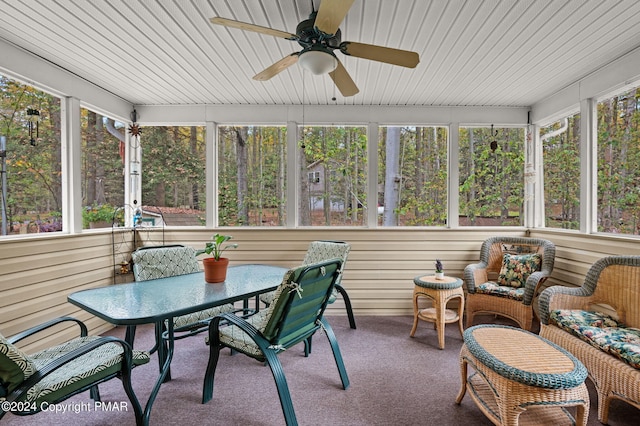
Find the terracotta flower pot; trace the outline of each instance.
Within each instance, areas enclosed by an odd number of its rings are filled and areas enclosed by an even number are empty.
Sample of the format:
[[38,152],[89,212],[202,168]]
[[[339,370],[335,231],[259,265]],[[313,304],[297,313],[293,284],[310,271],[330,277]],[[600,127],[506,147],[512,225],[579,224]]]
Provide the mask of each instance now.
[[205,281],[209,283],[217,283],[224,282],[226,278],[227,269],[229,262],[229,258],[220,258],[218,261],[213,258],[204,258],[203,261],[204,271],[205,277]]

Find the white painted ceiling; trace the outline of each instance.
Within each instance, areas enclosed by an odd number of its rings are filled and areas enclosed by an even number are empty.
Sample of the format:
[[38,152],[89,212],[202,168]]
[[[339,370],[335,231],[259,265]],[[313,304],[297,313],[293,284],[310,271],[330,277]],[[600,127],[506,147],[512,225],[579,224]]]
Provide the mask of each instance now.
[[311,0],[0,0],[0,38],[43,58],[136,105],[223,104],[258,104],[263,105],[330,104],[353,105],[529,106],[640,46],[640,0],[356,0],[341,26],[343,40],[379,45],[418,52],[421,60],[415,70],[337,54],[361,92],[352,97],[342,98],[328,75],[313,76],[296,64],[266,82],[251,80],[253,76],[275,62],[301,48],[296,42],[238,29],[210,25],[209,17],[224,17],[294,33],[297,24],[311,13]]

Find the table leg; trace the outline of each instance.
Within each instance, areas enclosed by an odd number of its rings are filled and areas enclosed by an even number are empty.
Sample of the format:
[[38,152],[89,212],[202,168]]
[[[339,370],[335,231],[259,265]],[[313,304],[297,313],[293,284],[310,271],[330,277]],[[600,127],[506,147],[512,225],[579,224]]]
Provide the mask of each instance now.
[[439,349],[443,350],[445,346],[445,329],[446,311],[447,301],[442,299],[441,297],[437,297],[434,299],[434,303],[436,310],[436,321]]
[[[164,331],[162,322],[155,324],[155,332],[156,346],[158,355],[159,369],[159,373],[162,374],[164,369],[164,365],[167,358],[167,354],[168,350],[167,345],[163,336]],[[169,368],[166,374],[165,381],[167,382],[171,380],[171,373]]]
[[589,406],[584,404],[581,404],[577,406],[575,424],[578,426],[585,426],[587,425]]
[[460,300],[458,310],[459,322],[458,320],[459,330],[462,337],[464,335],[463,318],[464,314],[465,302],[464,293],[462,293],[459,297]]
[[415,332],[416,332],[418,321],[418,312],[419,314],[418,305],[418,300],[419,294],[414,292],[413,301],[414,317],[414,321],[413,326],[410,333],[410,337],[414,337]]
[[143,415],[143,425],[148,426],[149,424],[151,409],[154,402],[160,389],[161,384],[170,380],[170,366],[174,351],[174,327],[173,320],[169,319],[167,322],[167,344],[164,343],[162,337],[162,329],[163,321],[158,322],[155,324],[156,332],[156,339],[160,339],[158,342],[158,356],[160,368],[160,374],[154,386],[145,407]]
[[461,352],[460,359],[461,384],[461,388],[457,396],[456,400],[456,404],[460,404],[466,392],[467,380],[467,363]]

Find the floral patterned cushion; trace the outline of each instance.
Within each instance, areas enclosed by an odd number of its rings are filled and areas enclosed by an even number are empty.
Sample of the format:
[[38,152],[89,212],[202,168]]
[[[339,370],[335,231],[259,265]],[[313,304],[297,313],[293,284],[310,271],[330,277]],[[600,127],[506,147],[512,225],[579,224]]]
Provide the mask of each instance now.
[[523,254],[517,255],[506,253],[503,256],[502,267],[497,280],[497,284],[501,286],[508,286],[516,288],[524,287],[524,286],[530,274],[534,272],[539,271],[541,267],[542,260],[540,255],[536,253],[532,254]]
[[517,288],[510,286],[503,286],[499,285],[495,282],[490,281],[480,285],[476,287],[476,293],[489,294],[496,296],[503,297],[515,300],[522,301],[524,298],[524,287]]
[[617,328],[611,335],[607,337],[606,341],[608,346],[608,352],[620,359],[626,362],[631,366],[637,369],[640,369],[640,329],[632,328]]
[[550,317],[552,322],[564,329],[568,331],[571,329],[579,331],[581,327],[617,327],[622,326],[615,319],[608,315],[600,312],[579,310],[564,310],[556,310],[552,311]]
[[640,329],[626,327],[610,316],[600,312],[577,310],[556,310],[551,312],[550,322],[595,347],[620,359],[635,368],[640,369]]
[[30,357],[8,341],[5,337],[0,334],[0,397],[5,396],[12,391],[26,379],[34,373],[36,369],[33,361]]

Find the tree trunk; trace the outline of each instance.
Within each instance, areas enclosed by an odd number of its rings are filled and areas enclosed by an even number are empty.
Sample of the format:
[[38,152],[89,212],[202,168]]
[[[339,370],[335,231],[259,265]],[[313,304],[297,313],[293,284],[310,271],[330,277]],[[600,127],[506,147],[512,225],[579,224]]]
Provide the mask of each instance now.
[[[95,127],[92,129],[95,133],[96,154],[95,159],[95,177],[96,181],[95,185],[96,195],[96,203],[100,205],[107,202],[105,191],[105,173],[103,164],[100,160],[100,153],[103,152],[104,134],[103,115],[95,114],[96,121],[95,122]],[[115,200],[111,200],[113,205],[120,205],[123,200],[119,200],[116,204]]]
[[239,224],[246,225],[249,223],[248,218],[248,211],[246,199],[246,195],[248,190],[247,175],[247,127],[234,127],[234,131],[236,136],[236,144],[237,154],[236,158],[237,166],[237,198],[238,218]]
[[400,159],[400,127],[388,127],[385,147],[386,149],[386,166],[384,196],[384,205],[383,226],[396,226],[398,223],[397,211],[399,200],[399,193],[400,177],[399,173]]
[[85,133],[85,166],[85,181],[86,193],[85,197],[87,205],[97,204],[96,182],[97,178],[96,173],[96,135],[95,131],[96,125],[96,113],[87,110],[87,127]]
[[468,176],[472,181],[471,185],[469,186],[467,214],[470,225],[475,225],[476,218],[475,211],[475,201],[476,197],[475,188],[475,183],[473,183],[475,179],[475,144],[473,132],[472,128],[468,128],[469,142],[469,172]]
[[[311,226],[310,206],[309,181],[306,166],[306,158],[304,150],[305,146],[300,146],[298,150],[300,170],[300,177],[299,188],[300,192],[299,203],[299,224],[303,226]],[[305,131],[304,126],[298,127],[298,131],[303,133],[298,135],[298,140],[302,139]]]
[[286,168],[286,139],[284,138],[280,127],[278,127],[277,133],[279,154],[278,159],[279,172],[276,180],[277,186],[278,214],[278,225],[283,226],[285,225],[285,194],[286,188],[285,184]]
[[[55,154],[53,155],[52,162],[52,170],[59,172],[61,177],[62,163],[61,134],[61,117],[60,98],[52,96],[51,99],[49,109],[49,116],[51,121],[56,142],[56,149],[54,149]],[[57,212],[62,210],[61,204],[62,196],[62,183],[59,177],[52,180],[52,184],[51,189],[55,204],[54,208]]]
[[[428,160],[431,147],[425,143],[424,134],[424,129],[421,127],[416,127],[415,140],[415,151],[416,153],[414,162],[415,178],[414,196],[416,200],[423,200],[426,195],[424,192],[426,168],[428,167]],[[417,202],[414,208],[414,215],[417,221],[425,215],[419,212]]]
[[[190,205],[193,209],[200,210],[199,196],[199,192],[198,179],[194,179],[191,184],[191,188],[190,199],[189,198]],[[193,158],[199,158],[198,152],[197,139],[197,126],[190,126],[190,152]]]

